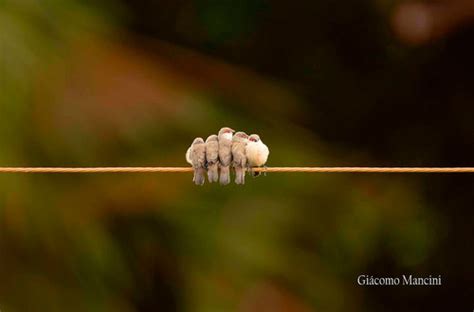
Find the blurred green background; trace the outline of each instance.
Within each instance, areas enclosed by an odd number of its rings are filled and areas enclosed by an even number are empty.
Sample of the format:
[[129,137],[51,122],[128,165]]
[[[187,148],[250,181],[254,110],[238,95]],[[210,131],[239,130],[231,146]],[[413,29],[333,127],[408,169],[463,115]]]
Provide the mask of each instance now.
[[[0,166],[185,166],[184,153],[194,137],[216,133],[223,125],[259,135],[271,150],[268,166],[473,166],[474,30],[468,27],[442,40],[417,48],[402,45],[390,30],[390,15],[397,1],[356,0],[346,1],[195,0],[159,1],[1,0],[0,11]],[[139,174],[43,175],[1,174],[0,179],[0,311],[393,311],[450,310],[459,306],[472,311],[474,273],[472,240],[474,231],[472,175],[280,174],[248,179],[245,187],[210,185],[195,187],[190,174]],[[360,287],[355,281],[360,274],[387,276],[406,274],[443,276],[443,287]]]

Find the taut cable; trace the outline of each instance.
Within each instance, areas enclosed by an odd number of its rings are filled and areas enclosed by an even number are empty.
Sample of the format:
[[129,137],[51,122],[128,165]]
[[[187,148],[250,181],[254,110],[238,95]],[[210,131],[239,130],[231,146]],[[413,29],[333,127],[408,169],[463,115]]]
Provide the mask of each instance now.
[[[297,172],[316,173],[474,173],[474,167],[270,167],[266,168],[253,168],[252,170],[256,172],[284,172],[293,173]],[[193,172],[193,167],[0,167],[0,173],[178,173]]]

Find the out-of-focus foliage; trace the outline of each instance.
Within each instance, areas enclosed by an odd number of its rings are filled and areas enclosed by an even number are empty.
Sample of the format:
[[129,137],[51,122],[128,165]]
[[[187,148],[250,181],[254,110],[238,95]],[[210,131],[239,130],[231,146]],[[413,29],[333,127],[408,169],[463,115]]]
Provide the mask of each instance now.
[[91,32],[103,32],[108,28],[106,21],[111,19],[106,15],[99,15],[96,8],[74,1],[62,1],[12,0],[4,0],[0,5],[0,52],[1,76],[0,74],[1,132],[0,140],[4,149],[0,157],[10,163],[18,161],[18,155],[11,154],[19,146],[23,133],[27,128],[28,123],[27,119],[31,111],[31,101],[33,90],[33,80],[38,79],[48,65],[67,55],[70,42]]
[[[249,180],[244,187],[209,185],[194,187],[188,174],[70,175],[0,175],[0,310],[5,311],[154,311],[158,310],[211,311],[271,309],[285,311],[363,311],[380,308],[355,281],[358,274],[400,274],[414,272],[436,274],[423,268],[447,229],[423,195],[420,177],[398,175],[272,174]],[[1,165],[76,166],[164,166],[185,165],[184,152],[195,136],[207,136],[225,125],[251,133],[258,132],[271,149],[269,165],[372,165],[376,160],[363,150],[354,150],[352,145],[324,143],[306,124],[309,101],[292,83],[260,75],[245,67],[232,64],[160,41],[152,41],[124,31],[128,24],[112,3],[101,8],[70,0],[46,1],[4,1],[0,10],[1,35]],[[252,36],[252,28],[259,26],[261,10],[268,8],[266,2],[245,0],[235,9],[229,1],[197,1],[175,24],[180,34],[188,13],[196,9],[196,18],[204,27],[207,49]],[[321,70],[328,74],[318,87],[329,86],[344,75],[343,87],[354,81],[356,74],[347,72],[327,51],[321,50]],[[371,90],[356,91],[352,95],[365,93],[372,100]],[[365,86],[378,84],[366,77]],[[333,87],[320,91],[326,96]]]

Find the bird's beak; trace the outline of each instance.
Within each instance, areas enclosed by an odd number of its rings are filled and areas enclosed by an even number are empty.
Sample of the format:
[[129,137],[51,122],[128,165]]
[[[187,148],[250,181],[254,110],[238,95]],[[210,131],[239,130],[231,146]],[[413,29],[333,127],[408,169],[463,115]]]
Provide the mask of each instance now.
[[232,133],[235,133],[236,131],[232,129],[230,129]]

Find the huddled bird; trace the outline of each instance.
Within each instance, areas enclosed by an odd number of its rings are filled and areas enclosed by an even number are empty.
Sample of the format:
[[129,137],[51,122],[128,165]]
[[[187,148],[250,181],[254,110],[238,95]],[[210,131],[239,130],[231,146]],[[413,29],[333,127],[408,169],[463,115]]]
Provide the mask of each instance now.
[[223,185],[230,184],[230,168],[233,167],[235,172],[235,184],[245,184],[245,176],[247,171],[250,171],[252,175],[258,176],[261,172],[255,172],[251,169],[258,167],[264,167],[269,157],[269,148],[262,141],[259,135],[255,134],[249,135],[242,131],[236,133],[232,128],[224,127],[219,130],[218,135],[214,134],[209,135],[205,141],[200,137],[195,138],[193,142],[186,152],[186,161],[192,165],[194,172],[193,181],[198,185],[203,185],[205,182],[206,170],[209,183],[218,182]]
[[196,185],[203,185],[205,181],[206,154],[206,144],[202,138],[198,137],[193,142],[186,154],[186,160],[193,166],[194,170],[194,175],[193,180]]
[[245,184],[245,175],[247,166],[246,147],[248,140],[248,135],[244,132],[238,132],[233,136],[232,143],[232,164],[235,170],[235,184]]
[[209,136],[206,140],[206,162],[207,166],[208,180],[210,183],[218,181],[219,175],[218,169],[219,163],[219,143],[217,135],[214,134]]
[[[249,167],[261,167],[265,165],[268,159],[269,154],[269,150],[267,146],[263,142],[257,134],[251,134],[248,139],[248,142],[246,147],[246,151],[247,163]],[[253,176],[257,176],[260,175],[260,172],[252,172]]]
[[219,180],[221,185],[226,185],[230,183],[230,167],[232,160],[232,141],[234,130],[228,127],[224,127],[219,130],[218,136],[219,149],[218,151],[220,166],[220,175]]

